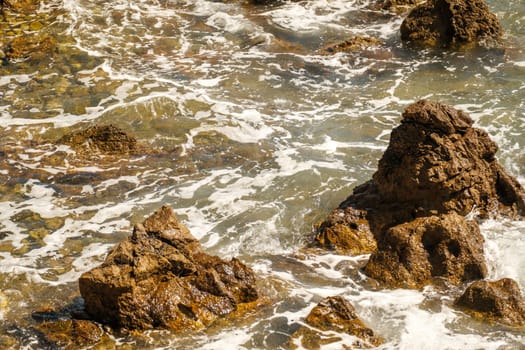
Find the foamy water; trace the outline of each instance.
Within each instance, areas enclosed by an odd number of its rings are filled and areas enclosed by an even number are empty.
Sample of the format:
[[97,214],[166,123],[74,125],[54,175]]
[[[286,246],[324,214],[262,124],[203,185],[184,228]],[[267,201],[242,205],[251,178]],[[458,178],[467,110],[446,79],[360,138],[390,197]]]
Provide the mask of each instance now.
[[[295,256],[312,236],[312,227],[351,193],[352,187],[370,179],[405,106],[421,98],[434,99],[463,109],[500,145],[499,161],[525,185],[525,4],[517,0],[506,2],[486,1],[505,27],[505,50],[446,53],[403,48],[397,31],[404,16],[370,10],[368,2],[333,0],[293,1],[267,7],[209,1],[67,1],[47,5],[64,9],[45,30],[60,34],[58,58],[48,64],[20,69],[9,65],[0,67],[0,146],[5,150],[0,168],[0,325],[5,334],[25,334],[14,347],[37,348],[29,328],[31,312],[47,303],[60,307],[76,296],[76,282],[80,274],[101,263],[109,248],[129,235],[132,226],[163,204],[169,204],[209,252],[225,258],[237,256],[257,271],[273,305],[237,324],[192,335],[175,336],[165,332],[150,332],[148,340],[122,337],[115,342],[150,349],[273,349],[282,347],[291,331],[304,324],[304,316],[325,296],[342,295],[350,299],[363,320],[387,341],[380,349],[518,349],[525,341],[524,333],[475,322],[451,306],[458,289],[449,293],[432,286],[421,291],[372,289],[360,269],[368,256],[351,257],[329,254]],[[126,161],[79,162],[70,148],[51,144],[67,131],[81,127],[86,123],[114,124],[135,135],[143,142],[168,151],[180,146],[180,152],[160,157],[144,157]],[[524,223],[495,218],[481,224],[491,278],[512,277],[525,287]],[[377,53],[321,55],[319,49],[354,35],[375,36],[386,43]],[[339,349],[353,340],[346,337],[325,349]]]

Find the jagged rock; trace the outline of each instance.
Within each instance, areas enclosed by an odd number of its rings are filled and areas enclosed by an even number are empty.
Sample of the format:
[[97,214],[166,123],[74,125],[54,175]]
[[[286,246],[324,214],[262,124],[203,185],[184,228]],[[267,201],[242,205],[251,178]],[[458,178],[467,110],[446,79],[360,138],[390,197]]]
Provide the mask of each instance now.
[[[378,165],[378,169],[371,180],[355,188],[353,192],[326,221],[319,226],[316,240],[324,245],[323,237],[330,236],[331,232],[349,232],[351,236],[363,233],[365,237],[356,239],[357,242],[369,240],[368,230],[355,230],[356,223],[355,212],[360,212],[359,227],[366,227],[366,220],[371,232],[378,242],[390,227],[411,221],[415,218],[455,212],[463,217],[473,211],[483,218],[500,213],[510,216],[523,215],[525,211],[525,191],[518,181],[506,173],[495,157],[497,146],[484,131],[472,127],[473,121],[466,113],[440,103],[421,100],[407,107],[403,114],[402,124],[392,131],[389,145]],[[332,245],[341,245],[341,249],[359,251],[359,243],[349,248],[347,243],[355,239],[354,237],[335,239]],[[368,248],[361,252],[368,253]],[[347,226],[346,230],[340,225]]]
[[112,125],[100,126],[96,125],[83,130],[67,134],[60,138],[56,143],[69,145],[72,148],[81,156],[85,156],[89,157],[95,154],[116,155],[129,155],[147,153],[148,151],[147,147],[137,142],[136,138],[126,133],[118,127]]
[[431,47],[446,47],[462,45],[472,43],[492,42],[497,43],[502,35],[502,28],[497,18],[488,8],[483,0],[430,0],[413,9],[401,25],[401,38],[405,41]]
[[375,334],[373,330],[367,327],[357,315],[353,306],[344,298],[340,296],[324,298],[318,305],[314,307],[305,320],[308,326],[304,326],[298,329],[292,336],[290,348],[296,349],[298,344],[307,349],[320,349],[322,345],[326,345],[332,343],[343,340],[342,338],[326,332],[334,332],[351,335],[359,339],[352,344],[352,348],[361,349],[379,346],[383,343],[383,339]]
[[518,283],[512,279],[508,278],[504,278],[496,281],[477,281],[468,286],[464,293],[455,301],[455,305],[463,309],[477,318],[483,319],[492,322],[497,322],[514,327],[523,327],[525,324],[525,300],[522,295]]
[[256,301],[258,296],[255,286],[255,276],[252,270],[235,258],[230,261],[225,261],[215,256],[210,256],[203,251],[198,241],[193,237],[185,226],[178,222],[171,208],[164,206],[143,222],[135,226],[132,236],[113,248],[102,265],[82,275],[79,281],[80,292],[85,301],[86,312],[95,320],[116,327],[131,329],[167,328],[178,331],[189,329],[197,329],[210,325],[219,317],[229,314],[245,304]]
[[468,281],[484,278],[487,272],[483,251],[483,238],[475,221],[468,221],[458,214],[452,212],[444,215],[418,218],[410,222],[401,224],[389,229],[379,242],[377,251],[372,254],[364,270],[367,275],[379,281],[384,285],[389,287],[418,288],[430,283],[433,277],[441,277],[456,285]]

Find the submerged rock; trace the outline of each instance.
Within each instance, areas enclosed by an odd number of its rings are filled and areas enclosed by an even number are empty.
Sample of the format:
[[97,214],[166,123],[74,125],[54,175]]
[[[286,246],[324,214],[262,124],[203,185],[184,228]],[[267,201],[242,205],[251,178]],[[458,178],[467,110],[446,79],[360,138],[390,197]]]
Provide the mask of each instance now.
[[4,11],[7,9],[20,13],[29,14],[35,12],[39,8],[40,4],[40,0],[0,0],[0,9]]
[[145,153],[149,152],[147,147],[137,142],[134,136],[129,135],[119,128],[113,125],[100,126],[96,125],[80,131],[67,134],[60,138],[56,143],[68,145],[76,151],[78,155],[89,157],[100,154],[111,155],[131,155]]
[[5,56],[4,59],[9,60],[24,60],[28,59],[33,60],[40,60],[52,57],[56,50],[56,41],[54,38],[44,34],[29,34],[16,37],[11,41],[7,45],[3,51]]
[[108,337],[102,329],[96,323],[86,320],[57,320],[59,321],[46,322],[36,325],[35,328],[40,334],[42,345],[48,348],[70,349],[72,350],[86,347],[101,343],[102,339]]
[[497,43],[502,35],[502,28],[497,18],[488,8],[483,0],[430,0],[413,9],[403,22],[400,29],[402,41],[433,47],[447,47],[475,43],[492,42]]
[[477,318],[483,319],[492,322],[497,322],[514,327],[523,327],[525,324],[525,300],[522,295],[517,282],[509,278],[505,278],[495,281],[477,281],[468,286],[464,293],[455,301],[455,305],[463,309]]
[[497,146],[484,131],[472,127],[473,120],[464,112],[440,103],[421,100],[407,107],[403,114],[402,124],[392,131],[389,145],[378,165],[378,169],[369,182],[355,188],[352,194],[318,227],[317,243],[326,246],[326,236],[333,236],[333,232],[342,233],[340,237],[331,241],[330,245],[354,253],[369,253],[371,245],[366,245],[361,249],[361,242],[370,240],[368,228],[376,240],[380,241],[389,228],[422,217],[454,212],[464,216],[474,211],[483,218],[500,213],[510,216],[523,215],[525,211],[525,191],[515,178],[507,174],[495,157]]
[[468,221],[458,214],[452,212],[439,216],[432,216],[420,218],[390,228],[379,242],[377,251],[372,254],[364,270],[367,275],[390,287],[419,288],[430,283],[433,277],[441,277],[454,284],[484,278],[487,273],[483,251],[483,238],[475,221]]
[[178,331],[189,329],[197,329],[210,325],[219,317],[226,315],[257,300],[258,294],[255,288],[255,276],[252,270],[236,259],[225,261],[215,256],[210,256],[203,251],[198,241],[193,237],[185,226],[178,222],[171,209],[165,205],[143,222],[135,226],[132,236],[113,248],[102,265],[82,275],[79,281],[80,292],[85,301],[86,312],[95,320],[118,328],[137,329],[166,328]]
[[371,48],[379,47],[382,43],[382,41],[376,38],[363,36],[357,36],[341,42],[331,45],[326,46],[325,48],[321,49],[321,53],[326,54],[333,54],[341,52],[352,52],[365,50]]
[[369,348],[378,346],[383,343],[383,339],[377,336],[372,329],[368,328],[357,315],[353,306],[344,298],[340,296],[324,298],[318,305],[314,307],[305,320],[308,326],[303,326],[292,335],[291,344],[290,348],[295,349],[299,345],[307,349],[320,349],[322,345],[325,345],[340,341],[342,338],[329,332],[336,332],[353,336],[358,339],[353,343],[351,348],[358,349]]

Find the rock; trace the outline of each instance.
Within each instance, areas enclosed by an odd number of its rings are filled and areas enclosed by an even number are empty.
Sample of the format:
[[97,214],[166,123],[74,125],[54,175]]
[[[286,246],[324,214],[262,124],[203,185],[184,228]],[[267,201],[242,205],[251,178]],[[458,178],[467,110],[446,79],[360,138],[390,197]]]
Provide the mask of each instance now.
[[326,246],[326,237],[336,232],[343,236],[332,240],[328,244],[353,253],[367,253],[372,245],[367,245],[361,250],[362,243],[371,239],[368,229],[379,242],[390,227],[409,222],[419,217],[432,216],[452,212],[465,216],[473,211],[481,217],[502,214],[512,217],[525,214],[525,192],[522,186],[504,170],[495,157],[497,146],[484,131],[472,127],[473,121],[466,113],[440,103],[421,100],[407,107],[403,114],[402,124],[392,131],[389,145],[379,162],[378,169],[371,180],[355,188],[352,194],[320,225],[316,238],[318,244]]
[[525,324],[525,300],[522,296],[519,286],[513,279],[508,278],[504,278],[496,281],[477,281],[468,286],[464,293],[455,301],[455,305],[463,309],[477,318],[483,319],[492,322],[497,322],[514,327],[523,327]]
[[392,131],[390,143],[378,165],[378,170],[373,176],[373,182],[382,200],[389,203],[406,205],[406,209],[413,212],[417,211],[420,215],[454,211],[462,215],[466,215],[476,208],[482,216],[488,216],[491,212],[504,211],[522,215],[525,211],[525,192],[519,183],[508,175],[496,159],[497,146],[484,131],[472,127],[473,121],[467,114],[446,105],[422,100],[407,107],[403,115],[402,124]]
[[420,218],[390,228],[379,242],[377,251],[373,253],[364,269],[365,273],[388,287],[415,288],[420,288],[430,283],[433,277],[441,277],[453,284],[457,285],[463,282],[484,278],[487,273],[483,251],[483,238],[475,221],[468,221],[458,214],[452,212],[438,216],[432,216]]
[[40,333],[41,341],[46,348],[72,349],[78,349],[100,343],[103,337],[107,337],[104,332],[96,323],[85,320],[57,320],[59,321],[45,322],[35,326],[36,330]]
[[334,250],[340,254],[348,254],[352,255],[367,254],[374,252],[377,247],[376,241],[370,229],[366,216],[366,210],[358,210],[348,206],[347,208],[334,210],[330,216],[318,227],[315,240],[319,246]]
[[80,292],[85,301],[86,312],[95,320],[118,328],[137,329],[166,328],[178,331],[201,328],[210,325],[219,317],[226,315],[257,300],[258,296],[255,286],[255,276],[252,270],[236,259],[225,261],[215,256],[210,256],[203,251],[200,244],[176,218],[169,207],[164,206],[143,222],[135,226],[132,236],[113,248],[102,265],[82,275],[79,281]]
[[76,151],[78,155],[83,156],[90,157],[94,155],[134,155],[148,152],[147,147],[137,142],[136,138],[129,135],[119,128],[113,125],[100,126],[96,125],[77,132],[73,132],[65,135],[60,138],[56,143],[68,145]]
[[307,349],[320,349],[322,345],[326,345],[332,343],[343,340],[342,338],[326,332],[334,332],[351,335],[359,339],[352,344],[352,348],[362,349],[379,346],[383,343],[383,339],[375,335],[374,331],[366,326],[358,317],[353,306],[344,298],[340,296],[324,298],[318,305],[314,307],[305,320],[308,326],[304,326],[300,328],[292,335],[291,344],[291,349],[296,349],[298,345]]
[[379,0],[377,3],[373,4],[372,9],[379,10],[387,10],[395,12],[402,12],[408,8],[416,5],[422,1],[420,0]]
[[372,37],[358,36],[359,37],[354,37],[339,43],[333,44],[321,49],[321,54],[333,54],[341,52],[351,52],[360,51],[380,46],[383,42],[381,40]]
[[0,0],[0,9],[3,10],[8,9],[18,13],[31,14],[38,10],[40,4],[40,0]]
[[402,41],[432,47],[448,47],[468,44],[497,43],[502,35],[502,28],[497,18],[488,8],[483,0],[430,0],[413,9],[403,22],[400,28]]
[[7,45],[4,51],[4,59],[9,61],[18,60],[40,60],[51,57],[53,56],[56,50],[56,40],[52,37],[41,34],[28,34],[16,37]]

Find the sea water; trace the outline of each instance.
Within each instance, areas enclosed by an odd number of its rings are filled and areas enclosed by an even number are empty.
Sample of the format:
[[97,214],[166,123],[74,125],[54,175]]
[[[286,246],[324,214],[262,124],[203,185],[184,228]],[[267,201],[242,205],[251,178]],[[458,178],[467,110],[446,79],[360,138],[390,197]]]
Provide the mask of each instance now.
[[[313,227],[352,192],[353,187],[370,179],[405,106],[424,97],[464,109],[499,144],[498,160],[525,185],[525,3],[519,0],[486,2],[505,28],[503,48],[448,52],[407,48],[400,41],[399,27],[406,14],[374,10],[369,1],[333,0],[285,1],[268,5],[200,0],[143,0],[131,1],[68,0],[43,2],[44,31],[57,38],[57,51],[52,59],[41,62],[17,62],[0,66],[0,321],[3,344],[15,348],[39,348],[30,327],[32,312],[45,306],[60,308],[78,298],[77,277],[101,263],[109,249],[129,235],[133,226],[162,205],[170,205],[208,252],[225,258],[238,257],[256,271],[272,304],[236,323],[182,336],[159,330],[140,337],[115,336],[116,346],[149,349],[276,349],[282,347],[314,305],[326,296],[341,295],[351,300],[361,318],[386,340],[380,349],[521,349],[525,343],[525,333],[475,321],[451,306],[461,290],[429,286],[421,290],[384,290],[373,287],[360,271],[368,256],[349,257],[330,253],[306,254],[301,250],[313,235]],[[164,156],[79,162],[71,148],[54,144],[61,135],[93,124],[115,124],[147,144],[166,152]],[[525,224],[495,217],[481,224],[491,278],[512,277],[525,287]],[[380,38],[385,44],[371,51],[323,56],[321,48],[357,35]],[[341,335],[342,341],[325,347],[338,350],[353,339]],[[25,16],[8,29],[36,20]]]

